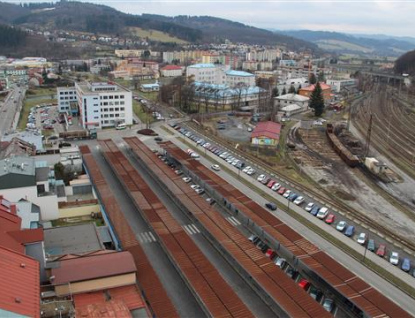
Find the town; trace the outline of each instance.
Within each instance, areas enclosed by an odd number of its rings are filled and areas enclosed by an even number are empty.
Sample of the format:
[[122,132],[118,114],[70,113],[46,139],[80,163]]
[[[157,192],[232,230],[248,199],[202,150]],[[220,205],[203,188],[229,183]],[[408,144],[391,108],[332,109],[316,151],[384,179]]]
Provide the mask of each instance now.
[[[143,28],[135,33],[130,29],[139,25],[132,15],[126,23],[130,32],[96,32],[100,22],[90,18],[86,32],[70,29],[73,17],[61,19],[57,28],[48,28],[46,24],[30,23],[30,16],[20,17],[22,25],[4,28],[44,44],[45,55],[0,54],[0,101],[0,317],[388,317],[410,317],[415,315],[415,149],[414,132],[415,116],[415,50],[392,57],[338,53],[298,42],[274,43],[233,41],[231,37],[209,42],[196,41],[202,36],[188,26],[177,24],[176,35],[163,30],[171,20],[143,15],[153,32]],[[57,4],[9,5],[34,13],[55,11],[81,3],[61,1]],[[53,46],[58,52],[55,57],[49,50]]]

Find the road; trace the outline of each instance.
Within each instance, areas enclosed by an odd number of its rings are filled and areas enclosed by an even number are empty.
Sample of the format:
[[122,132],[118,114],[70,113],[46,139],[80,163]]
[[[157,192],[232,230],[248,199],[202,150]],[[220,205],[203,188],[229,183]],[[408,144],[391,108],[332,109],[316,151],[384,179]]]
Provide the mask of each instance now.
[[25,93],[25,89],[17,86],[13,86],[12,89],[4,101],[1,105],[0,112],[0,136],[2,136],[6,133],[16,128],[19,117],[18,115],[21,109],[23,100]]
[[[280,210],[273,212],[288,225],[301,234],[308,240],[317,246],[376,289],[395,302],[410,313],[415,316],[415,312],[414,299],[409,296],[396,287],[373,272],[358,261],[347,254],[324,239],[290,216],[291,213],[297,213],[316,225],[322,227],[333,236],[359,252],[363,256],[365,249],[356,242],[346,238],[343,234],[336,231],[333,227],[327,226],[320,220],[304,211],[303,208],[291,204],[289,212],[286,210]],[[365,254],[368,259],[389,271],[399,278],[412,286],[415,286],[415,279],[398,268],[392,265],[384,259],[380,258],[373,253],[369,252]],[[254,191],[254,187],[248,187],[224,171],[217,172],[218,174],[227,181],[251,198],[260,204],[264,205],[267,201]],[[262,191],[269,191],[269,194],[285,205],[287,205],[287,200],[278,195],[278,196],[271,190],[262,186],[254,179],[241,172],[240,177],[251,183],[255,186],[261,186]],[[187,149],[188,147],[169,134],[167,136],[163,130],[155,128],[157,132],[183,149]],[[201,162],[209,168],[212,163],[201,156]],[[217,156],[207,151],[205,155],[219,161]],[[232,170],[237,174],[239,170],[227,164],[228,168]]]

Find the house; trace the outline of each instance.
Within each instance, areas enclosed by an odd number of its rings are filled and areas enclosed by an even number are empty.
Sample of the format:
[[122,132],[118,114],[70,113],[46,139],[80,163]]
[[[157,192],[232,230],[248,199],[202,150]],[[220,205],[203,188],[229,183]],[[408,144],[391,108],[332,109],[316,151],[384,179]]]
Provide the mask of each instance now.
[[279,109],[279,113],[280,111],[284,116],[285,117],[289,117],[295,114],[300,113],[304,110],[302,107],[296,104],[290,104],[288,105],[283,107]]
[[281,110],[284,107],[294,104],[298,105],[302,110],[303,111],[307,110],[308,108],[309,98],[298,94],[286,94],[284,95],[278,96],[274,98],[274,105],[277,110]]
[[[331,86],[324,83],[325,82],[320,82],[320,85],[322,90],[322,94],[325,101],[327,101],[331,100],[332,96],[331,95]],[[299,94],[306,97],[310,97],[316,86],[317,85],[310,85],[310,86],[299,89]]]
[[277,146],[279,142],[281,128],[281,124],[269,121],[267,122],[261,122],[257,124],[251,135],[251,145]]
[[160,86],[157,81],[156,83],[148,84],[141,84],[140,86],[140,90],[143,92],[158,92],[160,88]]
[[339,93],[342,90],[347,87],[351,87],[356,85],[357,81],[356,79],[328,79],[326,82],[327,84],[331,86],[333,92]]
[[182,75],[183,71],[182,67],[181,66],[173,65],[166,65],[165,67],[161,68],[161,76],[166,77],[177,77]]

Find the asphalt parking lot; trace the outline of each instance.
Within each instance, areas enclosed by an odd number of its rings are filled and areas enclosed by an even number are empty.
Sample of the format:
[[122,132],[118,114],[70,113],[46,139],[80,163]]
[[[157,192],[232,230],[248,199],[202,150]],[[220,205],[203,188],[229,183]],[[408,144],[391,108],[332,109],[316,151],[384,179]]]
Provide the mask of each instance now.
[[225,129],[218,129],[218,134],[228,139],[239,142],[248,142],[250,141],[251,133],[253,132],[249,132],[248,129],[250,126],[252,129],[252,126],[248,125],[241,120],[237,118],[233,118],[229,115],[227,121],[224,122],[223,127],[225,127]]

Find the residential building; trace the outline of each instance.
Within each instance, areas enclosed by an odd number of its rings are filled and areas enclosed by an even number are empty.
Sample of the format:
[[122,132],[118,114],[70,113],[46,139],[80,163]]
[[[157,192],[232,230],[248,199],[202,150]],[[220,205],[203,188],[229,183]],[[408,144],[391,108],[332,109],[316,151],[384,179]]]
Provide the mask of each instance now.
[[307,97],[297,94],[286,94],[284,95],[278,96],[274,98],[274,105],[276,106],[277,110],[281,110],[284,107],[294,104],[299,106],[303,111],[308,109],[309,97]]
[[279,112],[283,114],[284,117],[289,117],[295,114],[300,113],[305,110],[302,107],[296,104],[290,104],[288,105],[283,107],[279,109]]
[[183,69],[181,66],[173,65],[166,65],[165,67],[161,68],[160,73],[161,71],[161,76],[166,77],[177,77],[182,75],[183,73]]
[[[320,85],[322,90],[322,94],[325,101],[327,101],[331,100],[332,96],[331,90],[331,86],[328,85],[323,82],[320,82]],[[316,85],[310,85],[310,86],[299,89],[299,94],[306,97],[310,97],[315,88]]]
[[[34,155],[37,153],[44,153],[45,151],[43,137],[42,135],[36,132],[28,131],[24,131],[20,132],[17,132],[2,136],[1,139],[2,142],[6,142],[11,144],[14,143],[23,150],[29,155]],[[14,153],[4,154],[1,147],[1,150],[0,158],[5,158],[10,157]],[[15,154],[17,154],[21,151],[19,151]]]
[[140,90],[143,92],[158,92],[160,88],[160,86],[157,81],[156,83],[146,84],[141,84],[140,86]]
[[225,80],[225,84],[230,85],[228,86],[234,87],[239,84],[241,83],[245,85],[245,86],[249,86],[251,87],[255,86],[255,76],[254,74],[242,71],[229,70],[224,74],[226,75]]
[[251,144],[255,145],[270,146],[277,146],[279,142],[281,128],[281,124],[269,121],[267,122],[261,122],[257,124],[251,135]]
[[120,123],[124,123],[127,125],[132,125],[132,92],[124,88],[113,82],[84,82],[80,83],[75,83],[78,104],[81,124],[84,128],[99,128],[112,127]]
[[[74,87],[58,87],[57,90],[58,108],[59,112],[70,112],[72,108],[70,103],[77,105],[77,99],[76,88]],[[76,108],[76,113],[78,110],[76,106]]]
[[280,66],[292,66],[290,67],[296,66],[296,61],[292,60],[280,60],[279,63]]

